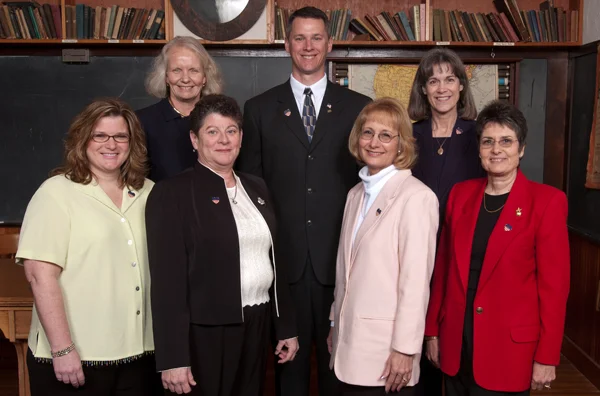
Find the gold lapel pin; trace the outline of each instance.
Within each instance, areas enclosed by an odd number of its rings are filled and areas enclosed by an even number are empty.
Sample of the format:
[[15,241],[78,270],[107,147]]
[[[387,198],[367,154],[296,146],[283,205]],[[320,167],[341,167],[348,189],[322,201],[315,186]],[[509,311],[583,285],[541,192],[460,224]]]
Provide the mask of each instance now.
[[521,208],[517,208],[516,211],[516,216],[519,216],[519,218],[522,214],[522,210]]

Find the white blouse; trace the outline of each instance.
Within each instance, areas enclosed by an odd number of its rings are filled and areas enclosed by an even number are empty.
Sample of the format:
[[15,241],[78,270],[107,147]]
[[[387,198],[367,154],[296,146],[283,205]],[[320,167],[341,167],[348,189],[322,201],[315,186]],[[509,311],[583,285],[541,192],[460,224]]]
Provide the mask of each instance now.
[[[272,246],[270,231],[266,222],[245,191],[239,179],[236,175],[237,194],[236,187],[226,188],[237,228],[239,241],[241,285],[242,307],[261,304],[269,301],[269,291],[274,279],[274,275],[270,255],[270,250]],[[232,203],[234,196],[237,204]]]

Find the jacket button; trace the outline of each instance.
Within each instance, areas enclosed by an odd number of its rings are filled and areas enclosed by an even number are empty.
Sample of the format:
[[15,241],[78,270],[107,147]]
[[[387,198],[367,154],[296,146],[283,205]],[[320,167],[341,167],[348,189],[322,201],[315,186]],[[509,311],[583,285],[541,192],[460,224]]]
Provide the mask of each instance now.
[[483,313],[483,308],[481,307],[477,307],[476,309],[476,313],[479,314]]

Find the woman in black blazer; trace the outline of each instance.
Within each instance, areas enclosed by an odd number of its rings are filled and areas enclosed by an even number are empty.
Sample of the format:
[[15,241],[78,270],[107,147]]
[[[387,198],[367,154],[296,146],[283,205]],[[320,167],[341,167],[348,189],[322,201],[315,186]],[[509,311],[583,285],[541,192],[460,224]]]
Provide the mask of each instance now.
[[151,294],[157,369],[162,372],[163,386],[176,394],[188,393],[206,396],[261,395],[266,363],[266,352],[272,323],[279,341],[275,351],[282,363],[293,360],[298,348],[294,316],[283,263],[275,263],[274,256],[275,217],[269,193],[263,180],[254,176],[233,172],[232,168],[240,149],[242,139],[241,112],[234,99],[221,95],[208,95],[198,102],[191,114],[191,141],[198,154],[197,162],[192,168],[174,177],[158,183],[149,197],[146,209],[146,219],[152,287]]
[[[470,88],[464,65],[456,53],[448,49],[432,49],[421,59],[412,87],[409,103],[408,112],[411,119],[416,121],[413,126],[413,132],[419,152],[419,159],[412,171],[414,176],[431,188],[438,198],[441,226],[445,215],[445,208],[450,191],[456,183],[473,178],[485,176],[480,161],[475,129],[476,107]],[[435,396],[442,396],[442,379],[441,372],[430,364],[424,353],[421,362],[421,380],[418,388],[420,395]]]
[[150,168],[149,179],[156,182],[175,175],[192,166],[197,160],[189,138],[190,122],[190,114],[195,105],[203,95],[222,93],[222,79],[218,66],[195,37],[178,36],[167,43],[154,61],[145,83],[147,92],[161,100],[155,104],[136,111],[146,135]]

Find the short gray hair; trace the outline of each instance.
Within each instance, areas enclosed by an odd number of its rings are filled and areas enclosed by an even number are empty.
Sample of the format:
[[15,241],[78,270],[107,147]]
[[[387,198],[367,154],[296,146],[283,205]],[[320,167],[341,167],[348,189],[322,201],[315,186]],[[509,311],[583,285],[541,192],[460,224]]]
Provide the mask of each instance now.
[[146,79],[145,83],[146,91],[151,95],[160,98],[164,98],[168,96],[168,88],[165,80],[168,61],[168,55],[171,50],[175,48],[185,48],[190,50],[197,54],[201,62],[206,79],[206,83],[201,92],[201,96],[221,93],[223,86],[221,73],[216,63],[203,46],[199,43],[198,39],[188,36],[176,36],[163,47],[161,53],[154,59],[152,67]]

